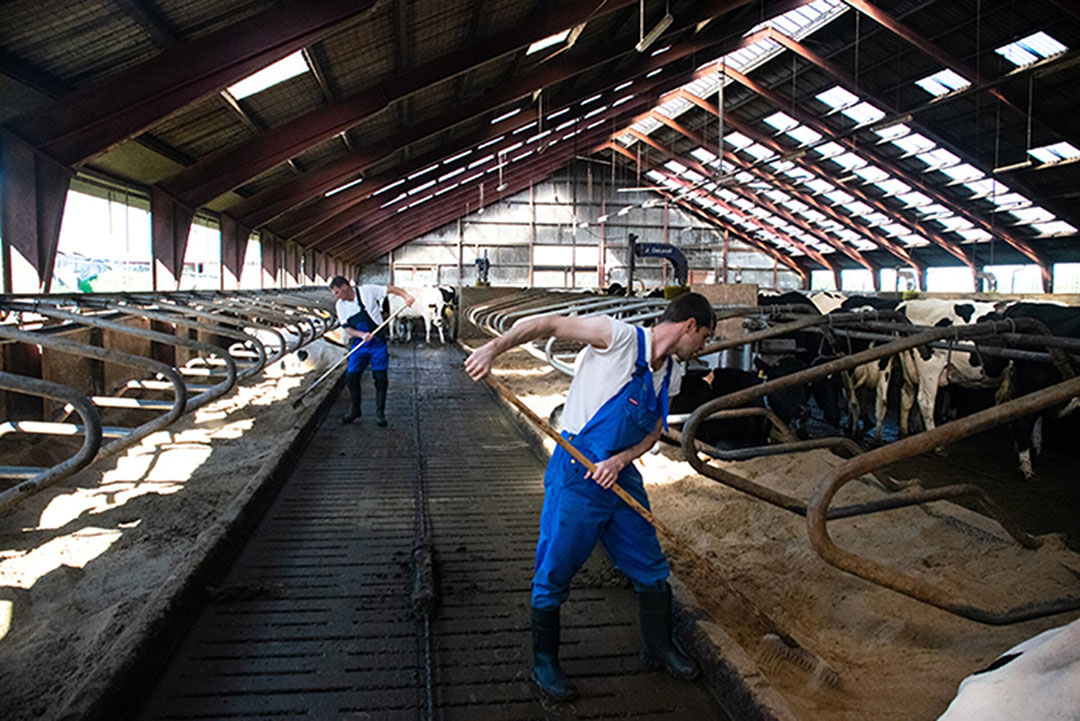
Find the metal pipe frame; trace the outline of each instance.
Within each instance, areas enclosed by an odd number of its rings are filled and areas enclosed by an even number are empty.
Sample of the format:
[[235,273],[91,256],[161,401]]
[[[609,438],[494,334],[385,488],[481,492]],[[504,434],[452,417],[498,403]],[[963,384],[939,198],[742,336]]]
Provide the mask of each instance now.
[[681,439],[685,458],[699,473],[789,511],[807,517],[814,548],[825,561],[861,577],[965,617],[985,623],[1011,623],[1080,608],[1080,598],[1062,599],[1000,611],[990,611],[955,601],[933,587],[835,547],[829,539],[825,525],[829,518],[862,515],[939,500],[972,498],[1023,547],[1036,548],[1041,542],[1022,530],[981,488],[968,484],[900,492],[884,499],[828,511],[828,504],[843,484],[898,460],[918,454],[1075,397],[1080,391],[1080,379],[1073,379],[1053,387],[872,451],[860,454],[840,466],[844,475],[834,471],[821,480],[810,502],[804,505],[794,498],[701,461],[694,436],[703,419],[718,410],[737,406],[791,385],[803,383],[944,339],[976,339],[1024,329],[1037,334],[1046,334],[1045,325],[1028,319],[1017,319],[943,328],[917,328],[915,334],[712,400],[697,409],[688,421]]
[[[830,503],[843,486],[864,473],[933,449],[1070,400],[1080,394],[1080,378],[1073,378],[1042,390],[849,459],[820,479],[810,499],[806,521],[811,544],[821,558],[834,567],[956,615],[981,623],[993,625],[1011,624],[1080,609],[1080,596],[1065,597],[1043,602],[1029,603],[1006,609],[989,609],[963,599],[936,586],[840,548],[834,544],[826,529]],[[903,506],[964,496],[976,499],[989,514],[1026,548],[1038,548],[1042,542],[1019,529],[996,503],[976,486],[960,485],[902,495]]]
[[[0,371],[0,389],[62,401],[70,404],[82,418],[84,429],[82,446],[73,456],[47,469],[33,469],[33,474],[22,482],[0,493],[0,511],[8,508],[21,500],[85,467],[93,460],[101,444],[102,428],[100,419],[95,408],[85,396],[66,386],[51,382]],[[12,472],[24,469],[0,468],[0,474],[11,476]]]
[[[105,457],[130,446],[149,434],[167,426],[184,413],[187,402],[187,389],[181,376],[174,368],[164,363],[141,356],[35,332],[23,331],[10,326],[0,325],[0,337],[10,340],[37,345],[67,353],[142,369],[164,376],[168,381],[173,391],[173,398],[166,413],[132,428],[110,428],[108,435],[118,437],[115,441],[101,448],[98,455]],[[0,437],[12,431],[68,435],[72,433],[85,434],[87,427],[64,423],[59,423],[21,428],[17,422],[6,424],[11,428],[0,427]],[[90,400],[97,406],[103,405],[95,399]]]
[[[92,441],[78,456],[48,468],[0,467],[0,477],[29,479],[20,491],[0,495],[13,503],[40,487],[40,481],[55,482],[77,471],[96,458],[114,454],[175,421],[186,411],[198,409],[229,391],[237,381],[252,377],[269,363],[313,340],[337,325],[336,320],[316,298],[305,297],[303,288],[294,293],[259,291],[243,294],[155,293],[41,294],[0,296],[0,315],[30,314],[61,321],[55,324],[24,329],[15,324],[0,324],[0,343],[13,342],[30,344],[143,370],[166,380],[132,379],[119,388],[117,395],[88,397],[66,386],[8,373],[11,390],[31,389],[30,393],[68,402],[65,416],[75,410],[85,422],[13,421],[0,424],[0,437],[13,433],[56,435],[82,435]],[[210,356],[192,358],[180,369],[143,356],[105,348],[64,337],[65,332],[86,326],[102,329],[191,350]],[[133,316],[198,330],[241,341],[227,349],[177,336],[126,325],[122,321]],[[103,427],[95,407],[129,407],[165,412],[136,427]],[[171,401],[126,399],[119,396],[130,389],[174,392]],[[269,358],[263,341],[251,334],[259,330],[275,335],[280,345]],[[187,384],[184,377],[224,376],[217,384]],[[296,328],[296,339],[287,340],[276,324]],[[246,353],[251,360],[234,360],[231,351],[242,357]],[[102,437],[115,439],[102,447]],[[200,394],[189,400],[190,393],[197,390]],[[262,323],[252,318],[268,319],[271,323]],[[211,368],[224,365],[223,373]]]

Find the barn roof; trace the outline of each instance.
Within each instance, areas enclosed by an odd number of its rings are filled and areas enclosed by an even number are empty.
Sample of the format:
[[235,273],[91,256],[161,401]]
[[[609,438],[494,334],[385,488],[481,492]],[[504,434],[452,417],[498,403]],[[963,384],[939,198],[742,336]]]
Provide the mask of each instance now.
[[[631,168],[655,192],[799,269],[983,263],[989,250],[1048,268],[1057,260],[1078,259],[1080,125],[1071,86],[1079,79],[1080,10],[1068,0],[897,0],[678,0],[645,2],[642,19],[639,0],[426,0],[230,2],[223,0],[9,0],[0,30],[0,122],[40,151],[65,165],[107,173],[167,193],[183,205],[224,211],[240,223],[353,262],[366,262],[436,227],[545,178],[583,155]],[[295,75],[248,95],[235,82],[282,58],[292,58]],[[642,52],[635,50],[644,31],[663,30]]]

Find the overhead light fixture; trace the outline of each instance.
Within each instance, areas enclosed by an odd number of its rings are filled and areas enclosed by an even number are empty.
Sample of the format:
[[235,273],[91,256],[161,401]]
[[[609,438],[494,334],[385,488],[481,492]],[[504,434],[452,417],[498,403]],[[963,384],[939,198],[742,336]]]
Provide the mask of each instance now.
[[639,53],[644,53],[667,29],[674,22],[674,17],[668,11],[661,19],[653,29],[643,36],[635,46],[635,50]]

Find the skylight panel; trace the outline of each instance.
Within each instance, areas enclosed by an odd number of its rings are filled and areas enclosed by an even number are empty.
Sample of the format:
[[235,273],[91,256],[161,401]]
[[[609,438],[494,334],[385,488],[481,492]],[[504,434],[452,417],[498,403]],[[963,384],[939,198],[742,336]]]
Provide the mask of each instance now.
[[1046,163],[1056,162],[1080,157],[1080,150],[1067,142],[1060,142],[1055,144],[1039,147],[1028,151],[1028,153],[1040,161]]
[[1040,31],[1013,43],[998,48],[994,51],[1016,66],[1024,66],[1068,50],[1068,47],[1062,44],[1044,32]]
[[658,181],[663,180],[666,176],[662,173],[658,171],[654,170],[646,171],[646,177],[647,177],[654,181]]
[[864,216],[864,218],[871,226],[880,226],[889,222],[891,222],[891,218],[883,213],[875,211]]
[[872,207],[862,201],[855,201],[841,204],[853,215],[856,216],[864,216],[872,212]]
[[990,233],[984,229],[972,227],[973,228],[961,229],[954,231],[969,242],[980,242],[989,240],[992,237]]
[[896,237],[905,235],[909,232],[907,227],[899,223],[894,222],[881,225],[881,229],[890,235]]
[[913,233],[908,235],[900,237],[899,240],[909,247],[920,247],[929,245],[931,242],[919,234]]
[[801,144],[810,144],[819,141],[823,136],[807,126],[801,125],[787,131],[787,135],[798,141]]
[[903,193],[897,197],[906,204],[906,207],[910,208],[914,208],[926,205],[932,202],[931,198],[923,193],[919,192]]
[[879,183],[887,180],[891,177],[887,172],[874,165],[870,164],[855,170],[854,173],[859,176],[872,183]]
[[963,183],[963,185],[973,191],[974,195],[973,198],[989,197],[995,194],[1004,194],[1009,192],[1009,188],[1000,182],[989,178],[985,178],[977,181]]
[[1039,206],[1033,206],[1026,208],[1019,208],[1008,211],[1010,215],[1015,216],[1022,224],[1043,223],[1055,220],[1055,216],[1045,209]]
[[754,143],[742,149],[759,161],[776,155],[776,153],[770,149],[757,143]]
[[866,165],[868,163],[864,159],[852,152],[846,152],[829,159],[848,170]]
[[937,147],[935,143],[921,134],[913,133],[892,141],[893,144],[902,149],[908,153],[917,153],[929,151]]
[[676,161],[672,160],[665,163],[664,167],[676,173],[682,175],[689,169]]
[[911,132],[911,128],[904,124],[900,123],[873,131],[882,139],[888,141],[892,141],[907,135]]
[[935,219],[935,222],[940,224],[948,231],[957,231],[973,227],[972,223],[961,217],[956,215],[950,215]]
[[923,162],[932,168],[954,165],[960,163],[960,158],[951,152],[941,148],[937,148],[934,150],[916,155],[917,159]]
[[908,193],[911,189],[911,187],[899,179],[892,178],[875,182],[875,185],[888,194],[893,195],[898,195]]
[[827,198],[834,203],[843,204],[852,202],[855,197],[848,192],[838,189],[836,191],[826,194]]
[[951,213],[951,211],[943,205],[939,203],[931,203],[931,204],[918,207],[914,209],[919,213],[925,216],[947,215]]
[[990,202],[1000,207],[1007,206],[1013,206],[1020,207],[1030,205],[1031,201],[1023,195],[1013,192],[1002,195],[997,195],[989,198]]
[[941,169],[941,171],[950,177],[955,181],[962,182],[967,182],[980,179],[984,177],[984,173],[968,163],[962,163]]
[[845,152],[843,146],[842,146],[834,141],[830,141],[815,147],[814,151],[820,154],[822,157],[827,159]]
[[713,153],[701,147],[691,150],[690,154],[696,159],[704,163],[708,163],[717,159],[717,156]]
[[682,174],[684,178],[688,179],[692,182],[697,183],[705,180],[705,176],[693,170],[688,169]]
[[531,44],[527,50],[526,55],[531,54],[563,42],[566,40],[570,32],[570,27],[562,32],[554,34]]
[[764,122],[780,132],[786,132],[799,125],[800,122],[782,112],[778,112],[765,118]]
[[733,132],[725,136],[724,140],[736,148],[736,150],[740,150],[754,143],[750,138],[738,132]]
[[839,86],[836,86],[824,92],[818,94],[816,98],[833,109],[845,108],[854,105],[859,102],[859,98],[854,94]]
[[1071,235],[1076,233],[1077,229],[1069,223],[1061,220],[1043,224],[1041,223],[1034,224],[1030,226],[1042,234],[1047,235]]
[[843,109],[842,114],[850,118],[860,124],[871,123],[885,117],[886,113],[875,106],[867,102],[861,102],[856,105]]
[[950,69],[945,69],[915,82],[915,84],[936,98],[954,91],[965,88],[971,85],[970,81]]
[[301,50],[299,50],[228,87],[227,91],[237,100],[245,98],[310,70]]
[[816,193],[825,194],[835,189],[835,186],[822,179],[815,179],[807,183],[807,186]]

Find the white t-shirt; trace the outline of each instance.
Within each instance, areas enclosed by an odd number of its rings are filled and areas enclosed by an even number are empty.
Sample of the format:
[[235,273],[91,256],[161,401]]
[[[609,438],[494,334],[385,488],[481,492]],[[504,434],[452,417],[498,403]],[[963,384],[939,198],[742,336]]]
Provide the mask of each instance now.
[[[567,431],[572,434],[580,432],[591,417],[631,379],[637,359],[637,327],[609,317],[611,325],[611,341],[605,349],[601,350],[588,345],[576,361],[576,370],[563,411],[562,422]],[[671,358],[672,366],[668,392],[669,398],[678,395],[685,366],[676,358]],[[653,371],[654,390],[659,394],[666,374],[666,360],[659,370]],[[650,329],[644,329],[645,362],[650,362],[652,350],[652,335]]]
[[339,322],[343,327],[349,318],[359,312],[361,303],[368,314],[376,325],[383,323],[382,302],[387,296],[388,292],[386,286],[372,285],[353,286],[354,296],[353,301],[341,300],[336,300],[336,310]]

